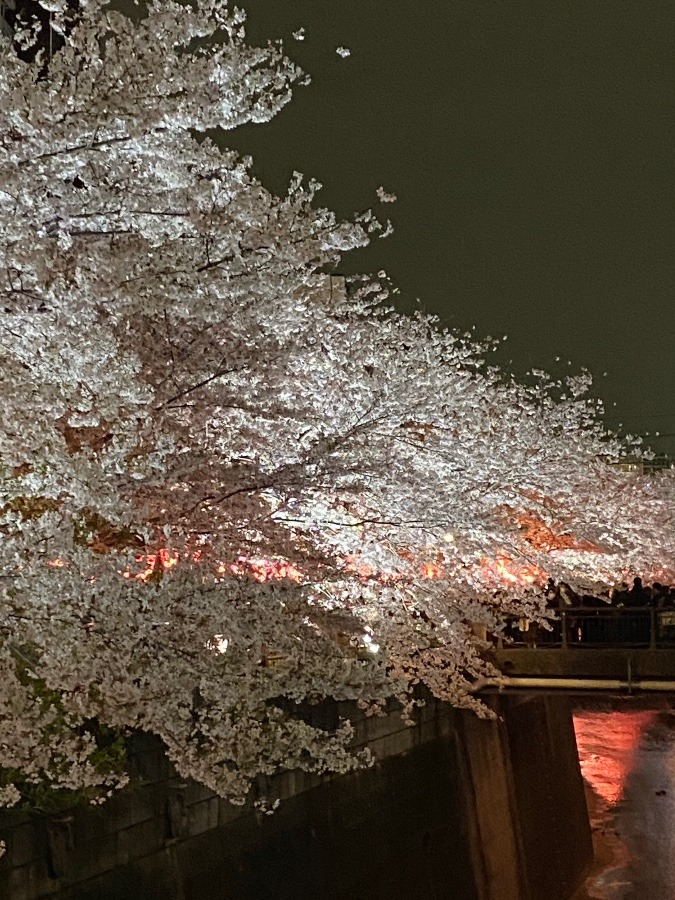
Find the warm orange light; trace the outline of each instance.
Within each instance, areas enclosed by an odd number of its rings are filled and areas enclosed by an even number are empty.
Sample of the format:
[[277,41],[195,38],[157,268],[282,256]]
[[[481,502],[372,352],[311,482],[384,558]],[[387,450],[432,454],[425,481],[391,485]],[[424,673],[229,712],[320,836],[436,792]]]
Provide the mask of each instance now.
[[[398,572],[384,571],[379,571],[371,564],[362,560],[355,554],[349,554],[340,561],[340,568],[346,571],[355,573],[360,578],[364,580],[374,579],[383,584],[392,584],[399,583],[407,579],[403,573]],[[412,558],[404,553],[399,554],[405,558]]]
[[[530,509],[519,511],[505,503],[497,509],[507,521],[516,523],[526,542],[537,549],[546,552],[569,549],[590,552],[603,552],[603,548],[599,545],[578,537],[566,531],[557,530],[546,524],[539,514]],[[544,498],[550,504],[554,504],[549,498]]]
[[[260,583],[287,579],[299,584],[306,580],[306,574],[293,563],[281,557],[251,557],[241,554],[234,562],[216,561],[214,572],[220,576],[231,574],[238,576],[248,575]],[[506,585],[525,587],[537,584],[544,584],[548,576],[544,570],[534,564],[516,560],[504,552],[499,552],[494,558],[482,557],[477,567],[484,579]],[[146,565],[141,571],[134,574],[128,569],[121,573],[123,577],[146,581],[159,572],[163,572],[178,565],[180,558],[178,551],[162,548],[155,553],[136,554],[136,561]],[[380,571],[371,563],[359,558],[357,554],[349,554],[341,562],[341,568],[364,580],[376,580],[383,584],[393,584],[413,580],[413,576],[398,572]],[[419,576],[425,580],[439,580],[448,577],[440,556],[436,561],[428,560],[421,563],[418,568]],[[195,550],[184,555],[189,558],[196,562],[202,558],[202,550]],[[410,552],[402,551],[400,555],[412,562],[414,558]],[[51,561],[50,565],[64,565],[62,561]]]
[[249,575],[261,583],[269,581],[288,579],[299,584],[305,579],[303,573],[288,561],[281,558],[268,559],[239,556],[236,562],[229,564],[219,563],[216,570],[217,574],[225,574],[230,572],[236,575]]
[[[121,573],[126,578],[133,577],[138,580],[146,581],[156,572],[169,569],[178,564],[179,560],[179,556],[177,551],[172,552],[166,548],[160,548],[157,553],[143,554],[136,554],[135,558],[137,562],[146,561],[146,569],[133,575],[128,569]],[[199,550],[197,553],[192,555],[194,559],[198,559]]]
[[426,579],[439,579],[444,577],[444,572],[441,566],[432,562],[425,562],[422,567],[422,577]]
[[355,573],[361,578],[368,579],[376,576],[376,569],[368,563],[358,558],[357,554],[348,554],[342,561],[342,568],[346,571]]
[[483,557],[480,561],[480,571],[488,579],[516,586],[526,587],[536,584],[544,584],[548,576],[543,569],[531,563],[521,562],[500,551],[494,559]]
[[658,713],[654,710],[637,710],[603,711],[585,710],[574,713],[574,726],[582,775],[595,791],[606,803],[613,805],[622,799],[627,779],[633,767],[643,733],[655,720]]

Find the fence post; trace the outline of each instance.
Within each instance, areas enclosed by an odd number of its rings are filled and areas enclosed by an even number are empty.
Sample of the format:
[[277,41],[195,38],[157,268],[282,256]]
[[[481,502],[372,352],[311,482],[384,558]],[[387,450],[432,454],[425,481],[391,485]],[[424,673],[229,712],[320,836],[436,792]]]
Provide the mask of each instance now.
[[561,649],[567,649],[567,610],[561,610]]
[[657,625],[658,621],[657,616],[657,611],[653,606],[650,610],[650,643],[649,645],[650,649],[657,649]]

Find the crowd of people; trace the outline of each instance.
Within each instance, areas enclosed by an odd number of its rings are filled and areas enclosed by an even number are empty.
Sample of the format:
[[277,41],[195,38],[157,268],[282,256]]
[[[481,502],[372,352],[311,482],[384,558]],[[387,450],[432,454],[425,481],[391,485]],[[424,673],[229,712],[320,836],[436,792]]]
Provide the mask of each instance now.
[[[630,588],[624,582],[596,595],[578,594],[566,584],[549,581],[546,592],[547,604],[550,610],[560,614],[550,622],[551,630],[525,619],[514,619],[507,624],[502,637],[505,646],[596,646],[675,647],[675,585],[668,586],[658,582],[646,586],[640,577],[635,577]],[[655,616],[652,611],[661,611]]]
[[556,584],[549,580],[546,594],[549,607],[553,609],[588,608],[597,608],[609,606],[616,608],[639,608],[643,607],[675,609],[675,585],[669,586],[656,582],[646,586],[640,577],[635,577],[631,588],[622,582],[609,590],[601,592],[596,596],[576,594],[565,582]]

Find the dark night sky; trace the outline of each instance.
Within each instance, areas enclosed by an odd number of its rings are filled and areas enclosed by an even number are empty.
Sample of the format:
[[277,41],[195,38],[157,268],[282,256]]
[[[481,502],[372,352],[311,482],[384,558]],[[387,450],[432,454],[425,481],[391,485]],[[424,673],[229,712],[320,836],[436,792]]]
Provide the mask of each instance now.
[[[398,203],[378,208],[393,219],[396,234],[346,258],[343,273],[385,269],[401,289],[401,309],[420,307],[439,316],[445,325],[463,330],[475,325],[477,335],[509,336],[497,360],[520,374],[534,365],[559,375],[586,366],[596,377],[595,391],[606,402],[608,424],[639,433],[661,430],[662,438],[649,438],[656,450],[675,452],[675,261],[674,149],[675,143],[675,6],[671,0],[578,0],[556,4],[517,0],[443,0],[431,5],[412,0],[248,0],[248,36],[255,43],[283,37],[287,53],[312,75],[312,85],[298,89],[292,102],[271,124],[245,127],[228,136],[229,145],[254,157],[254,171],[271,190],[284,193],[293,168],[324,183],[319,200],[345,217],[375,203],[378,185],[398,194]],[[296,43],[290,35],[304,25],[306,41]],[[346,60],[334,52],[339,44],[352,49]]]

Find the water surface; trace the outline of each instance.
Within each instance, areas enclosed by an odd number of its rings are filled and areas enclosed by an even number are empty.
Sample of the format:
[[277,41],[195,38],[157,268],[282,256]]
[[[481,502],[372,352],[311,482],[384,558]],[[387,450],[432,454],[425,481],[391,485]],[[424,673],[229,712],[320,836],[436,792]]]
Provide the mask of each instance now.
[[583,888],[573,900],[673,900],[675,896],[675,713],[669,709],[629,708],[577,710],[574,717],[581,768],[585,780],[595,851],[595,866]]

